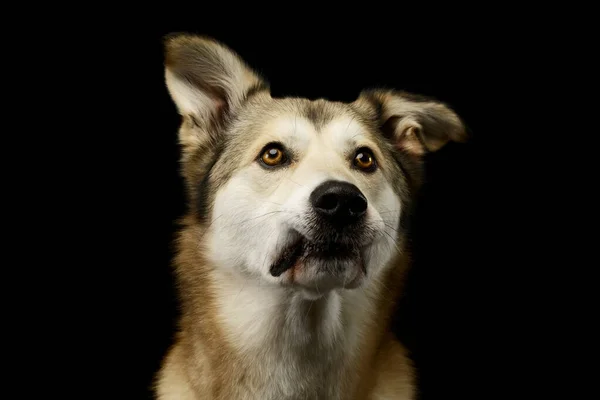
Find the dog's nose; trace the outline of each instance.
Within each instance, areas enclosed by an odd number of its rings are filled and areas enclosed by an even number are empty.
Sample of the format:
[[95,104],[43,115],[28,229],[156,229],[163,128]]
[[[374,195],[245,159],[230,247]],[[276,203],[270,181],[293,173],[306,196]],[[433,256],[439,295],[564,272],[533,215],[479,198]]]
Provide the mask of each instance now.
[[365,197],[357,187],[351,183],[331,180],[322,183],[310,194],[310,201],[316,213],[322,217],[332,222],[339,224],[345,224],[355,222],[365,214],[367,209],[367,201]]

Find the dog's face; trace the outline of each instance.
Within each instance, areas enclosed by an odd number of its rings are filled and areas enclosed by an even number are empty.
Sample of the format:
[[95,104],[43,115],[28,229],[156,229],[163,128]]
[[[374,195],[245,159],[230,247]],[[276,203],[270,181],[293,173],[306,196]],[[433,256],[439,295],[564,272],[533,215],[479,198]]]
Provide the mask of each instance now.
[[360,284],[367,273],[373,273],[388,260],[395,248],[399,218],[402,205],[395,188],[402,189],[402,175],[396,168],[390,151],[356,112],[346,105],[296,100],[274,100],[265,93],[250,99],[229,128],[230,138],[214,167],[215,172],[227,164],[227,177],[215,195],[212,203],[211,232],[208,252],[217,264],[256,274],[269,281],[300,286],[308,292],[322,293],[334,287],[354,287]]
[[270,96],[266,83],[229,49],[211,39],[182,35],[166,39],[166,74],[167,86],[183,118],[180,135],[183,152],[182,162],[193,214],[203,233],[197,239],[207,259],[216,266],[273,284],[296,287],[311,298],[335,288],[355,288],[370,279],[375,279],[399,249],[403,234],[401,219],[406,212],[412,191],[418,187],[420,158],[424,152],[437,150],[450,140],[461,140],[465,132],[459,118],[443,104],[403,93],[387,91],[367,91],[351,104],[293,98],[275,99]]

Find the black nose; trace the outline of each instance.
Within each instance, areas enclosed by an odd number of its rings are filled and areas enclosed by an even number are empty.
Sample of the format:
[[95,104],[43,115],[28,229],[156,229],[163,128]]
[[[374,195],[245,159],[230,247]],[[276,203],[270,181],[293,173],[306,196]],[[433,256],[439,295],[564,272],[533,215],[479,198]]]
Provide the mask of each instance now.
[[310,201],[316,213],[322,217],[332,222],[339,224],[345,224],[355,222],[366,213],[367,207],[367,200],[358,188],[354,185],[346,182],[330,180],[319,185],[310,195]]

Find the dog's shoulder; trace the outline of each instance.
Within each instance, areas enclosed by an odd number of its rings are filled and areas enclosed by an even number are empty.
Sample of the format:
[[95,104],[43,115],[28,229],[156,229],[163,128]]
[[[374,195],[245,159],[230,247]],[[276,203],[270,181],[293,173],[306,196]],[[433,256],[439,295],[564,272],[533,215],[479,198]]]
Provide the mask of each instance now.
[[415,385],[412,364],[403,345],[396,339],[392,333],[388,333],[384,339],[376,357],[374,379],[374,385],[371,391],[371,399],[388,399],[411,400],[414,398]]
[[[212,398],[211,391],[210,382],[206,380],[193,382],[187,372],[187,368],[189,368],[189,360],[186,359],[185,352],[181,341],[177,341],[169,350],[163,361],[161,368],[156,378],[155,385],[155,391],[157,400],[199,400]],[[206,364],[201,360],[197,360],[193,363],[197,373],[193,375],[202,379],[208,375],[202,371]]]

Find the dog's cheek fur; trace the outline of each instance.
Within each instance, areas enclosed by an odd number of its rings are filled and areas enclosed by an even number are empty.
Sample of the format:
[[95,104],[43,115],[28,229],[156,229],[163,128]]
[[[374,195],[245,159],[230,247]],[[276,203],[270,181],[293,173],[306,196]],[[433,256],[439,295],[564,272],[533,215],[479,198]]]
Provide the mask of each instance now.
[[186,162],[182,163],[181,171],[186,187],[185,193],[187,198],[188,210],[188,214],[192,216],[195,221],[201,225],[207,224],[210,219],[215,191],[212,184],[211,173],[219,158],[219,151],[210,149],[201,150],[197,152],[198,156]]
[[210,230],[211,231],[209,253],[211,259],[216,265],[228,268],[234,268],[254,275],[258,274],[267,277],[268,266],[272,260],[273,251],[277,246],[277,241],[281,239],[285,227],[283,221],[283,213],[275,202],[267,201],[268,195],[265,188],[270,187],[276,187],[281,178],[279,174],[264,174],[257,165],[250,165],[235,172],[231,177],[217,192],[214,199]]
[[379,225],[380,232],[379,237],[367,253],[367,273],[370,278],[378,279],[384,267],[388,265],[392,257],[399,251],[398,246],[399,242],[402,238],[401,230],[396,228],[404,211],[404,205],[391,185],[387,182],[382,182],[382,188],[377,196],[373,201],[371,219],[378,222],[381,221]]

